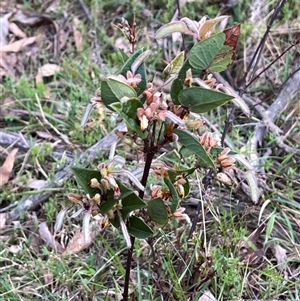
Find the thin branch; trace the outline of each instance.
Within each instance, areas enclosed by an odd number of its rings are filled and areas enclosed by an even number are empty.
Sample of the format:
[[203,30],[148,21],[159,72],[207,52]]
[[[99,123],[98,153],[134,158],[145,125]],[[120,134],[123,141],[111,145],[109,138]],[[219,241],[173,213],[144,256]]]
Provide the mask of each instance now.
[[[259,59],[261,55],[267,38],[273,24],[276,19],[278,14],[281,10],[286,0],[279,0],[276,5],[273,13],[267,26],[267,28],[251,60],[248,66],[247,70],[242,79],[241,84],[242,90],[241,88],[240,93],[245,90],[245,87],[246,79],[251,69],[253,64],[254,64],[250,78],[250,82],[253,77],[255,73]],[[241,93],[240,96],[242,95]]]
[[[101,32],[101,28],[97,23],[96,26],[96,32],[94,32],[94,41],[96,53],[95,52],[97,64],[102,71],[104,75],[107,74],[107,70],[102,58],[100,54],[100,50],[98,41],[97,32]],[[94,21],[93,20],[92,17],[88,8],[85,4],[83,0],[78,0],[83,10],[85,15],[90,22]]]
[[267,70],[276,62],[292,48],[298,44],[299,44],[300,40],[299,38],[296,42],[294,42],[285,50],[273,61],[265,68],[246,85],[246,89],[247,88],[256,80]]
[[[239,96],[242,96],[245,90],[246,84],[246,79],[250,71],[252,69],[252,74],[250,77],[250,81],[252,79],[255,73],[259,59],[261,55],[268,35],[275,20],[276,20],[277,16],[280,11],[286,0],[281,0],[279,1],[278,1],[273,13],[267,26],[267,28],[262,39],[261,40],[248,66],[247,70],[242,79],[241,83],[241,87],[239,90]],[[221,145],[223,146],[225,138],[232,124],[233,120],[234,113],[236,109],[235,105],[231,110],[230,114],[229,115],[225,121],[224,131],[223,132],[221,140]],[[252,67],[254,63],[253,70]]]

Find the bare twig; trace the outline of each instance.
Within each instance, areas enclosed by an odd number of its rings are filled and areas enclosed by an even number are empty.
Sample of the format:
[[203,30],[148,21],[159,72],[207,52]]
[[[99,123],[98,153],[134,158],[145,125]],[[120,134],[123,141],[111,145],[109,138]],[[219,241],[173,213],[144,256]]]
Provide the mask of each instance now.
[[[104,75],[107,74],[107,70],[102,58],[100,54],[99,42],[98,41],[97,32],[101,32],[101,28],[97,23],[96,26],[96,32],[93,32],[94,37],[95,51],[96,51],[95,54],[97,62],[97,64],[102,71]],[[92,17],[88,8],[85,4],[83,0],[78,0],[83,10],[85,15],[89,21],[90,22],[92,22]]]
[[[243,99],[254,108],[255,108],[262,118],[262,122],[258,123],[255,127],[253,137],[248,141],[251,152],[251,160],[254,167],[258,169],[260,164],[260,159],[258,156],[258,146],[263,144],[262,143],[267,129],[271,130],[276,136],[276,142],[278,146],[288,152],[293,152],[300,155],[300,150],[295,147],[293,148],[283,143],[284,139],[280,135],[281,131],[274,123],[279,116],[287,106],[289,106],[297,94],[300,90],[300,55],[298,55],[295,61],[294,67],[292,73],[282,86],[282,87],[276,98],[267,111],[261,105],[257,105],[257,102],[252,99],[251,97],[244,95]],[[228,87],[229,84],[219,75],[215,75],[216,79],[221,83]],[[230,89],[234,90],[230,86]]]
[[[259,59],[261,55],[267,38],[273,24],[276,19],[278,14],[281,10],[286,0],[279,0],[277,3],[273,13],[267,26],[267,28],[262,39],[261,40],[249,64],[246,72],[242,80],[241,85],[241,94],[244,89],[245,89],[246,79],[250,71],[251,70],[252,69],[251,73],[250,80],[251,82],[251,80],[255,74],[255,73]],[[254,63],[253,70],[252,67]]]
[[40,100],[37,94],[35,94],[38,105],[42,118],[43,124],[45,124],[49,126],[54,130],[56,134],[58,134],[65,143],[70,144],[72,144],[71,143],[66,135],[61,133],[60,131],[49,122],[45,116],[41,105]]
[[300,40],[299,38],[298,40],[294,42],[286,49],[273,61],[257,75],[246,85],[246,89],[248,87],[256,80],[277,61],[288,52],[294,47],[299,44]]
[[[28,151],[31,147],[33,145],[37,145],[37,142],[29,141],[31,140],[27,139],[20,133],[19,134],[6,132],[0,130],[0,145],[3,146],[11,147],[13,146],[18,148],[24,151]],[[64,157],[67,163],[69,163],[74,159],[73,154],[69,152],[64,149],[59,149],[51,152],[51,158],[60,159]]]
[[98,39],[96,32],[93,33],[94,37],[95,50],[95,54],[98,67],[102,70],[102,71],[105,76],[108,72],[106,68],[106,66],[103,61],[101,56],[100,55],[100,49]]
[[[279,0],[276,6],[268,24],[264,35],[252,58],[250,63],[244,76],[242,79],[239,91],[239,96],[242,96],[245,90],[246,81],[247,77],[250,72],[251,69],[251,73],[250,80],[252,79],[255,73],[256,67],[258,63],[260,57],[265,43],[268,35],[275,20],[276,20],[277,16],[284,4],[285,0]],[[221,140],[221,145],[225,144],[224,143],[224,140],[230,128],[233,121],[233,116],[236,109],[236,107],[233,107],[230,113],[225,122],[225,125]],[[252,67],[253,63],[254,64],[253,69]]]

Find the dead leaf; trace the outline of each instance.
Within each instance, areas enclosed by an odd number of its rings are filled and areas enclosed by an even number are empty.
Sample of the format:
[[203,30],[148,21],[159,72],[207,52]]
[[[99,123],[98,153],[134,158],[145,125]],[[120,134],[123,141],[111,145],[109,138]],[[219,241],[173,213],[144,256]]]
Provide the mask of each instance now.
[[30,179],[28,183],[27,182],[27,187],[35,190],[40,190],[45,187],[45,186],[47,182],[46,180]]
[[3,46],[7,45],[7,39],[6,39],[8,34],[9,28],[9,23],[8,19],[11,17],[12,13],[7,13],[9,14],[6,14],[0,18],[0,50]]
[[35,41],[41,37],[41,35],[36,36],[27,38],[24,38],[20,40],[14,42],[10,44],[6,45],[1,48],[1,52],[14,52],[14,53],[18,52],[24,48],[25,47],[29,45],[34,43]]
[[0,213],[0,230],[4,229],[6,224],[6,217],[7,217],[6,213]]
[[11,253],[15,254],[21,251],[22,250],[21,246],[17,245],[12,245],[8,248],[6,249]]
[[50,272],[46,272],[48,273],[44,273],[43,278],[44,276],[44,281],[46,285],[53,283],[54,279],[54,274]]
[[4,184],[8,182],[10,175],[13,169],[14,162],[16,154],[17,154],[18,150],[17,148],[16,148],[12,150],[6,158],[6,159],[3,164],[0,168],[0,187]]
[[75,45],[78,52],[81,52],[83,49],[83,37],[81,33],[78,29],[81,25],[82,22],[75,16],[73,18],[73,30]]
[[78,230],[77,230],[73,238],[66,249],[62,254],[63,255],[72,254],[77,253],[87,248],[91,245],[92,241],[92,239],[89,240],[91,241],[85,242],[84,241],[84,235],[82,231]]
[[11,55],[15,56],[15,54],[13,53],[7,54],[9,53],[4,53],[0,51],[0,67],[4,68],[10,76],[14,76],[15,72],[15,60],[11,58],[13,57]]
[[9,26],[9,31],[15,35],[16,37],[25,38],[27,37],[25,33],[14,23],[10,23]]
[[280,271],[283,271],[286,267],[287,261],[287,253],[286,249],[283,248],[279,245],[275,245],[274,247],[275,253],[275,257],[277,260],[278,265],[277,266]]
[[55,64],[46,64],[44,65],[38,69],[38,72],[36,76],[36,83],[42,82],[43,81],[42,78],[45,77],[53,76],[55,73],[60,71],[61,70],[60,66],[59,66]]
[[[62,255],[72,254],[77,253],[89,247],[95,239],[105,227],[104,222],[105,224],[106,218],[107,217],[99,216],[94,216],[95,220],[89,225],[89,235],[86,235],[83,231],[77,230],[73,238]],[[88,238],[88,241],[85,240]]]
[[32,13],[21,11],[23,10],[16,10],[18,11],[14,12],[11,18],[11,22],[13,21],[17,21],[23,24],[32,26],[39,25],[37,26],[53,24],[53,22],[51,19],[50,15],[46,14],[40,14],[36,12],[30,12]]
[[64,250],[62,246],[56,241],[55,241],[54,237],[51,233],[48,227],[46,222],[42,222],[39,226],[39,230],[38,230],[41,237],[50,247],[60,253],[62,253]]
[[209,290],[205,290],[207,291],[204,291],[203,295],[197,300],[199,301],[217,301],[217,300]]

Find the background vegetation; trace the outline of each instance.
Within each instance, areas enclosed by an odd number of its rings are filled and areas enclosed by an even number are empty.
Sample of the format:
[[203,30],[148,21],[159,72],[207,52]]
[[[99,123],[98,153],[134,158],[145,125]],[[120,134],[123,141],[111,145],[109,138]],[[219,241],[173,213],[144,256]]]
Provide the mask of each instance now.
[[[177,5],[176,1],[112,1],[85,0],[15,1],[1,1],[0,38],[0,166],[0,219],[0,300],[121,300],[124,281],[126,251],[124,239],[119,231],[109,227],[99,234],[92,245],[81,251],[64,254],[82,224],[82,216],[71,218],[78,208],[71,206],[66,194],[81,190],[73,178],[59,186],[57,173],[113,129],[120,121],[116,115],[110,114],[102,106],[94,110],[85,128],[79,126],[89,99],[95,96],[105,69],[110,73],[116,72],[122,65],[123,61],[119,48],[128,53],[129,46],[119,30],[114,25],[126,18],[130,23],[135,12],[138,29],[138,48],[151,49],[151,54],[147,61],[148,73],[159,86],[162,82],[161,76],[164,68],[181,46],[180,36],[174,36],[159,42],[154,39],[155,30],[174,17]],[[281,115],[274,121],[276,128],[270,125],[258,150],[261,168],[256,177],[263,192],[259,204],[254,204],[246,195],[213,179],[208,191],[201,191],[200,174],[192,182],[192,192],[185,201],[186,210],[192,219],[197,217],[197,226],[189,239],[190,227],[183,221],[174,221],[149,240],[136,242],[136,255],[132,269],[131,300],[210,300],[244,299],[271,299],[300,300],[299,263],[300,177],[299,92],[295,92]],[[244,95],[252,115],[249,119],[239,110],[235,111],[232,125],[226,138],[234,150],[250,157],[249,140],[255,136],[257,126],[263,119],[259,110],[266,112],[289,82],[290,75],[299,71],[299,46],[295,45],[285,52],[299,37],[300,23],[296,1],[286,1],[271,29],[260,57],[254,75],[263,73],[245,89]],[[235,61],[222,76],[234,90],[239,89],[246,70],[266,30],[272,11],[278,1],[248,1],[189,1],[183,4],[181,14],[197,21],[206,14],[213,19],[217,14],[230,14],[229,24],[241,23],[241,35]],[[228,104],[203,116],[207,122],[203,129],[214,129],[222,133],[232,105]],[[32,211],[26,211],[11,220],[8,215],[25,197],[47,193],[47,197]],[[91,156],[78,161],[93,166],[108,158],[108,150],[104,147]],[[55,232],[60,210],[68,208],[62,229]],[[128,151],[119,155],[131,157],[134,166],[134,155]],[[199,216],[195,213],[200,200],[201,207]],[[300,87],[296,77],[291,85]],[[191,40],[187,39],[184,47],[189,48]],[[8,141],[8,133],[15,138]],[[246,83],[252,81],[248,75]],[[171,155],[170,162],[175,162]]]

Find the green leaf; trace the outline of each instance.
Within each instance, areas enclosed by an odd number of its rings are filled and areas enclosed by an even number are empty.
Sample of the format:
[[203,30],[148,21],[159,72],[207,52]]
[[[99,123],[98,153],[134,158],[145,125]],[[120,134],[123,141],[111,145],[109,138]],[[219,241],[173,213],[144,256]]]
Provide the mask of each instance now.
[[220,72],[226,70],[228,66],[232,63],[233,59],[233,55],[234,55],[233,51],[233,47],[232,47],[225,45],[224,45],[218,54],[213,60],[209,67],[209,71],[212,72]]
[[118,214],[114,214],[116,215],[111,219],[109,219],[109,221],[115,228],[119,228],[120,226],[120,220]]
[[222,48],[225,40],[225,34],[221,32],[195,44],[191,50],[188,58],[184,63],[178,74],[177,78],[173,81],[170,92],[172,100],[176,105],[180,103],[179,96],[180,92],[184,89],[184,82],[186,78],[186,72],[191,68],[192,75],[197,77],[205,70],[209,67],[215,57],[219,52]]
[[131,71],[131,67],[135,60],[143,53],[143,49],[139,49],[139,50],[132,54],[127,60],[124,64],[120,71],[117,73],[125,76],[126,76],[127,71]]
[[131,66],[131,70],[133,74],[136,74],[136,72],[138,69],[142,64],[148,57],[150,54],[150,50],[148,50],[144,52],[139,55],[132,64]]
[[203,70],[207,69],[215,57],[219,52],[222,48],[225,41],[225,34],[222,32],[216,34],[211,36],[208,38],[201,41],[194,45],[190,52],[189,57],[188,59],[191,66],[196,69]]
[[112,209],[115,204],[121,199],[125,198],[128,196],[133,194],[133,190],[128,188],[119,181],[117,179],[116,181],[119,187],[121,194],[119,198],[117,199],[114,198],[114,194],[113,190],[109,190],[107,193],[107,200],[102,201],[100,205],[99,204],[99,208],[102,214],[105,214]]
[[[123,51],[125,50],[119,49],[120,52],[124,63],[125,65],[125,63],[129,58],[128,54],[125,52]],[[120,71],[119,72],[120,74]]]
[[147,211],[152,221],[162,225],[165,224],[168,220],[168,215],[165,204],[161,198],[154,198],[156,199],[152,199],[147,202]]
[[122,214],[123,219],[126,220],[130,212],[146,207],[148,205],[143,200],[134,193],[133,193],[122,199],[122,209],[120,210]]
[[181,157],[181,158],[185,159],[183,158],[188,158],[193,155],[195,154],[188,149],[188,148],[183,145],[180,149],[179,152],[179,153]]
[[178,135],[179,141],[179,142],[187,148],[197,156],[200,160],[200,164],[204,164],[206,167],[210,167],[215,168],[214,163],[209,155],[204,148],[197,139],[190,134],[185,131],[177,129],[176,130],[175,128],[174,133]]
[[191,87],[183,90],[179,93],[178,98],[180,104],[189,108],[196,113],[201,113],[206,112],[225,103],[233,98],[233,96],[220,92],[200,87]]
[[[178,96],[180,92],[184,87],[184,82],[186,78],[186,73],[190,68],[192,71],[192,73],[193,75],[197,73],[197,71],[192,69],[191,65],[190,65],[188,60],[186,60],[183,65],[178,74],[177,78],[173,81],[170,92],[172,100],[174,104],[179,105]],[[199,74],[201,72],[198,72],[198,76]]]
[[86,108],[84,115],[81,122],[81,127],[84,127],[89,117],[91,112],[95,105],[90,103],[89,103]]
[[267,224],[266,231],[266,232],[265,242],[267,242],[271,236],[272,232],[274,228],[275,221],[277,216],[276,210],[274,210],[271,214],[271,215]]
[[130,86],[117,79],[113,78],[106,78],[108,79],[102,81],[101,84],[101,96],[102,100],[106,107],[111,108],[110,106],[112,103],[119,102],[125,97],[132,98],[136,97],[136,91]]
[[136,98],[132,98],[122,103],[115,103],[111,105],[112,109],[114,109],[125,121],[127,125],[128,129],[130,129],[136,132],[141,139],[145,139],[147,137],[148,133],[141,130],[137,115],[137,109],[143,107],[143,106],[142,102],[138,99]]
[[[127,70],[128,71],[132,71],[132,65],[135,66],[134,75],[136,74],[140,74],[141,76],[141,81],[137,86],[136,91],[137,95],[139,95],[146,89],[147,85],[147,80],[146,67],[143,60],[141,63],[141,59],[141,58],[146,59],[144,58],[143,57],[143,49],[141,49],[136,52],[130,56],[123,66],[119,73],[120,74],[126,77]],[[146,56],[148,56],[146,50],[145,55]],[[139,66],[137,66],[138,61],[139,63],[140,61]]]
[[175,78],[178,74],[183,65],[184,61],[184,51],[182,51],[167,65],[163,71],[162,75],[163,79],[169,78],[170,79],[166,82],[169,82]]
[[100,183],[101,178],[102,178],[99,170],[94,170],[77,167],[71,167],[71,169],[74,174],[76,178],[77,183],[83,188],[86,193],[87,193],[92,197],[96,194],[101,192],[100,189],[96,188],[92,188],[87,184],[89,183],[91,179],[96,178]]
[[119,202],[119,199],[115,199],[113,190],[108,190],[107,195],[107,200],[102,200],[99,206],[99,207],[101,214],[105,214],[113,208],[115,204]]
[[160,39],[172,33],[177,32],[185,33],[189,33],[190,31],[184,22],[180,21],[175,21],[164,25],[158,29],[158,30],[155,35],[156,40],[157,39]]
[[165,177],[164,180],[165,183],[169,189],[171,193],[171,195],[169,199],[170,204],[169,206],[171,213],[173,213],[177,210],[180,200],[180,198],[176,189],[173,184],[170,180],[169,178]]
[[135,216],[130,216],[129,219],[128,233],[133,236],[139,239],[145,239],[153,235],[153,233],[152,229],[147,226],[144,221],[139,218]]

